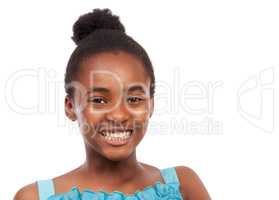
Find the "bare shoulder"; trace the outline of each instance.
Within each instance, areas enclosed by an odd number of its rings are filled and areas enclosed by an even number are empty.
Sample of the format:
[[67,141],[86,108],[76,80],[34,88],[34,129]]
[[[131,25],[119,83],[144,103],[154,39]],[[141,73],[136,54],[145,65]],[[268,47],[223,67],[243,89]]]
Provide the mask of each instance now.
[[[64,186],[65,187],[71,187],[71,185],[76,178],[76,175],[82,167],[83,166],[79,166],[79,167],[59,176],[55,177],[52,178],[53,181],[55,186],[55,191],[65,190]],[[37,187],[37,182],[33,182],[33,183],[27,185],[18,190],[15,195],[13,200],[39,200],[38,188]],[[65,183],[66,182],[70,185],[66,185]]]
[[37,186],[36,182],[29,184],[23,187],[17,191],[14,197],[14,200],[38,200]]
[[211,199],[206,189],[201,180],[197,174],[194,170],[188,167],[184,166],[178,166],[176,167],[175,167],[179,181],[180,181],[180,188],[183,198],[189,200],[209,200]]

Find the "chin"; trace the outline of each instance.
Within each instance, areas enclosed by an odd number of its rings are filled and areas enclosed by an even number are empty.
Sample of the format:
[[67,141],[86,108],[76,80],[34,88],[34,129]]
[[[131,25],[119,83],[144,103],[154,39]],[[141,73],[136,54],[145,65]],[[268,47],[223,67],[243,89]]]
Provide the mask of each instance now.
[[109,160],[117,162],[120,161],[125,160],[129,158],[131,156],[132,152],[127,152],[127,150],[125,151],[126,150],[121,151],[121,150],[119,151],[113,151],[112,153],[112,151],[104,153],[103,156],[107,158]]

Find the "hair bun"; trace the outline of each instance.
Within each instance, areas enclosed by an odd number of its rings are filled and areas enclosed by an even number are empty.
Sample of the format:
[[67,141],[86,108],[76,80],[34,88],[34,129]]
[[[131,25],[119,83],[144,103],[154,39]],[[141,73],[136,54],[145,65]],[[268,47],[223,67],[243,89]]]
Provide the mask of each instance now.
[[95,9],[91,12],[80,16],[78,20],[74,23],[73,28],[73,34],[72,38],[74,42],[78,45],[79,42],[93,32],[99,29],[111,29],[118,30],[124,33],[125,33],[125,28],[121,22],[120,21],[118,16],[112,14],[111,10],[107,8],[105,9]]

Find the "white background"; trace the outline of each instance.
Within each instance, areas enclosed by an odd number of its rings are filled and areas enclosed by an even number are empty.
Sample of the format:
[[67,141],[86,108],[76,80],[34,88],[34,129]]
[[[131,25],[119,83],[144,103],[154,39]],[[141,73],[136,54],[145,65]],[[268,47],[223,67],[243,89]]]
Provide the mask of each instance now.
[[[36,180],[54,177],[75,168],[84,161],[84,146],[75,123],[71,123],[64,115],[64,99],[63,81],[65,67],[69,57],[75,46],[71,40],[73,23],[78,17],[94,8],[109,8],[120,17],[126,28],[127,32],[145,48],[153,62],[157,79],[156,110],[151,120],[148,133],[138,148],[139,160],[156,166],[160,168],[181,165],[189,166],[197,172],[214,200],[279,200],[278,126],[279,24],[279,5],[277,1],[236,0],[232,1],[217,0],[211,1],[155,1],[103,1],[2,1],[0,7],[0,22],[1,26],[0,49],[1,56],[0,63],[1,97],[0,182],[1,190],[0,199],[12,199],[16,191],[21,187]],[[170,126],[174,121],[179,127]]]

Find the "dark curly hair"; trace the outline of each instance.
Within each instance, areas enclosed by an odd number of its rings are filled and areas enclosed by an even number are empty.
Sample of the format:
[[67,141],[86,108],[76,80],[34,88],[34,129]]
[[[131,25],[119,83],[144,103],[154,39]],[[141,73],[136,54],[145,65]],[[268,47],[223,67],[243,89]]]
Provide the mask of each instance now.
[[76,77],[81,61],[87,57],[91,56],[98,53],[104,52],[108,52],[117,50],[121,50],[131,54],[135,56],[141,60],[145,68],[151,79],[150,96],[153,97],[155,90],[155,78],[152,64],[144,48],[133,39],[125,33],[125,28],[120,21],[118,16],[112,14],[111,10],[107,9],[95,9],[91,12],[80,16],[78,20],[74,23],[73,28],[73,33],[72,40],[76,43],[77,47],[73,52],[68,62],[65,75],[65,89],[68,96],[72,97],[74,88],[68,86]]

